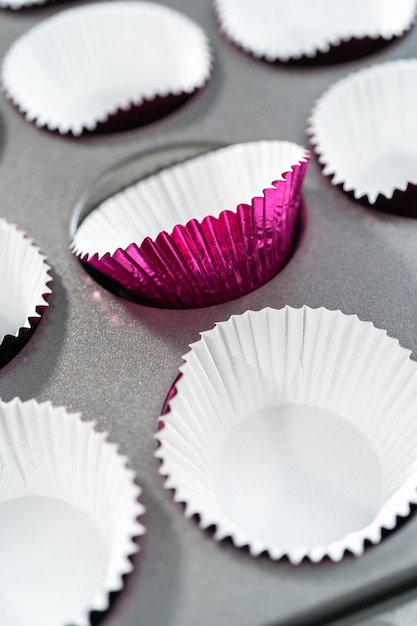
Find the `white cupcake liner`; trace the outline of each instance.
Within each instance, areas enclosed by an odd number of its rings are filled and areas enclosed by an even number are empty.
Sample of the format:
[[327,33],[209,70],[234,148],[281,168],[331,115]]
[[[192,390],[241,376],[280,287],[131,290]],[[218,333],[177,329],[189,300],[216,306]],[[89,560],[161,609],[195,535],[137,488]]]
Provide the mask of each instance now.
[[329,0],[316,0],[312,3],[301,0],[260,0],[256,2],[249,0],[214,0],[214,5],[220,28],[224,35],[245,51],[258,58],[264,58],[269,62],[295,60],[305,57],[313,58],[319,53],[327,53],[342,44],[354,39],[383,39],[388,41],[405,33],[415,21],[416,0],[404,0],[394,3],[389,0],[344,0],[336,2]]
[[15,42],[5,57],[2,68],[2,86],[6,94],[24,115],[26,119],[50,130],[78,135],[85,131],[92,131],[109,121],[110,117],[137,108],[137,125],[141,125],[140,108],[158,99],[192,94],[210,79],[212,60],[208,41],[202,29],[188,18],[173,10],[158,4],[131,1],[123,2],[100,3],[65,10],[39,24]]
[[283,267],[293,246],[300,203],[300,190],[309,160],[309,153],[297,144],[281,141],[261,141],[229,146],[179,164],[141,181],[105,201],[81,223],[70,247],[81,260],[121,283],[137,297],[151,305],[181,307],[205,306],[236,298],[266,282]]
[[46,258],[27,236],[15,226],[0,218],[0,273],[1,279],[0,302],[0,364],[7,360],[9,353],[14,351],[18,344],[26,339],[28,335],[34,328],[48,304],[47,298],[52,291],[48,285],[52,280],[49,272],[51,268],[46,262]]
[[94,422],[82,421],[80,414],[69,414],[63,407],[55,408],[48,402],[39,404],[33,400],[22,402],[16,398],[8,403],[0,402],[0,542],[2,557],[0,564],[0,623],[4,626],[88,626],[90,611],[102,611],[108,608],[109,593],[123,588],[123,576],[133,569],[130,557],[139,550],[133,539],[145,532],[138,520],[145,508],[137,501],[141,491],[134,481],[134,472],[126,467],[127,459],[118,453],[117,446],[106,441],[107,434],[96,432]]
[[0,0],[0,8],[8,9],[17,10],[24,8],[29,8],[46,4],[47,0]]
[[174,500],[185,503],[186,518],[198,514],[201,528],[215,527],[214,539],[219,540],[229,536],[237,547],[247,546],[254,557],[266,551],[273,560],[286,556],[295,565],[306,557],[316,563],[326,556],[338,562],[347,551],[359,556],[364,552],[366,542],[379,543],[383,529],[394,529],[398,517],[409,514],[411,503],[417,503],[417,363],[410,359],[410,352],[383,331],[353,315],[306,307],[299,309],[266,309],[235,316],[204,333],[185,356],[175,395],[169,402],[170,411],[161,418],[162,427],[156,436],[160,445],[155,455],[161,460],[160,473],[166,476],[165,488],[175,490]]
[[352,193],[355,199],[363,199],[371,205],[390,205],[393,211],[403,212],[416,194],[417,174],[417,134],[414,122],[415,108],[417,104],[417,59],[395,61],[373,66],[355,73],[333,85],[316,103],[309,119],[308,132],[325,174],[329,176],[333,185],[341,185],[344,191]]

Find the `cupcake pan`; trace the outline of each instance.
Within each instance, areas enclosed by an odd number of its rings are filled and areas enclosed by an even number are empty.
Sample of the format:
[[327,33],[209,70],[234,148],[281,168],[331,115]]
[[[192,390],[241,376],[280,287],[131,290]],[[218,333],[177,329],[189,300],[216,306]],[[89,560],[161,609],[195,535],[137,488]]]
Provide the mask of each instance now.
[[0,601],[0,621],[5,626],[89,626],[89,612],[106,610],[110,592],[123,588],[123,576],[132,570],[131,556],[139,549],[133,539],[145,531],[137,518],[144,510],[138,499],[141,490],[135,485],[133,471],[126,468],[126,458],[118,454],[116,446],[106,441],[106,434],[94,431],[94,422],[81,422],[80,415],[67,413],[65,409],[52,407],[50,403],[25,402],[15,399],[9,403],[0,402],[0,450],[1,472],[0,513],[0,542],[2,557],[0,565],[1,596]]
[[[394,4],[389,0],[343,0],[336,3],[331,0],[317,0],[313,2],[276,0],[261,0],[255,3],[250,0],[214,0],[214,6],[221,31],[231,40],[248,53],[271,62],[295,60],[305,57],[314,58],[333,53],[341,46],[353,40],[360,48],[362,40],[380,40],[389,41],[404,34],[411,26],[415,19],[416,0],[402,0]],[[355,56],[355,45],[349,48],[351,54]]]
[[44,310],[48,305],[48,298],[51,292],[49,285],[52,279],[49,273],[50,269],[42,253],[24,233],[4,220],[0,218],[0,271],[1,279],[0,302],[0,367],[8,362],[27,340],[37,324]]
[[376,65],[353,74],[331,86],[317,102],[310,116],[308,131],[314,148],[323,167],[323,173],[329,176],[333,185],[339,185],[356,199],[365,201],[369,205],[401,214],[417,216],[417,134],[413,120],[417,99],[417,59],[390,62]]
[[[197,513],[203,528],[215,525],[215,539],[231,536],[236,546],[248,545],[252,555],[266,551],[273,560],[286,556],[296,565],[305,557],[318,562],[326,556],[338,562],[346,551],[361,556],[366,542],[380,542],[382,528],[393,529],[398,515],[407,515],[417,498],[416,410],[417,364],[409,359],[410,353],[382,331],[356,317],[324,309],[286,309],[267,309],[236,316],[205,333],[184,357],[185,363],[161,431],[156,435],[160,444],[156,454],[162,462],[160,472],[167,476],[165,486],[176,490],[175,500],[186,503],[185,513],[187,517]],[[399,432],[394,440],[391,436],[394,428]]]
[[[230,541],[214,542],[211,531],[202,531],[195,522],[185,519],[183,509],[163,487],[153,437],[162,403],[189,344],[198,339],[199,333],[237,313],[269,306],[326,306],[370,320],[417,354],[415,294],[417,290],[416,221],[368,210],[331,186],[312,159],[304,184],[305,219],[301,243],[285,269],[261,288],[238,300],[213,307],[171,311],[144,307],[124,301],[97,285],[68,251],[69,238],[66,231],[70,210],[79,194],[107,167],[140,152],[145,156],[138,178],[170,162],[158,163],[148,149],[173,144],[172,161],[187,156],[174,142],[209,139],[231,143],[273,136],[305,143],[306,117],[317,96],[349,70],[345,65],[305,72],[289,67],[274,68],[251,61],[220,40],[209,3],[173,0],[168,3],[200,24],[216,44],[216,69],[205,96],[192,101],[184,115],[165,119],[163,137],[156,127],[118,137],[66,141],[28,126],[3,99],[0,114],[0,193],[3,216],[29,233],[47,255],[54,270],[53,294],[47,315],[21,353],[0,371],[0,397],[7,401],[14,397],[48,399],[91,418],[100,415],[100,425],[130,458],[144,492],[147,534],[126,585],[102,620],[102,626],[163,623],[172,626],[210,626],[227,621],[228,626],[308,624],[342,620],[360,605],[392,597],[397,590],[415,589],[417,517],[411,516],[359,558],[347,555],[339,563],[302,561],[296,568],[285,559],[271,561],[267,555],[254,559],[246,549],[236,549]],[[0,51],[3,57],[14,40],[57,8],[18,14],[5,13],[0,23]],[[415,55],[417,31],[413,30],[378,56],[355,62],[356,69],[383,60]],[[377,620],[395,623],[390,614],[372,619]],[[357,618],[361,626],[371,626],[365,615]],[[269,94],[260,111],[259,93]]]
[[207,38],[200,27],[185,16],[161,5],[144,2],[119,2],[115,3],[100,3],[68,9],[39,24],[14,43],[2,64],[2,85],[5,93],[24,115],[27,120],[62,134],[72,133],[75,137],[86,131],[117,129],[118,120],[123,125],[141,125],[177,107],[208,81],[211,73],[211,54]]
[[157,306],[184,308],[212,305],[238,297],[265,283],[283,267],[294,244],[299,211],[301,186],[310,156],[304,148],[288,142],[264,141],[230,146],[173,167],[139,182],[105,201],[80,224],[71,246],[72,251],[83,261],[122,284],[140,301]]

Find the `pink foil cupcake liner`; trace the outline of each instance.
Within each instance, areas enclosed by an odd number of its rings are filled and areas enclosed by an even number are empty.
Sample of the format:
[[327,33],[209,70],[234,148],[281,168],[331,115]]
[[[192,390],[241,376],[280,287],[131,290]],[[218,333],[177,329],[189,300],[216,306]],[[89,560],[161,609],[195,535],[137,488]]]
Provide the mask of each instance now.
[[384,331],[354,315],[304,306],[300,308],[268,309],[236,315],[201,334],[201,339],[191,345],[164,407],[156,436],[159,446],[155,454],[160,461],[159,471],[165,478],[164,488],[174,490],[174,500],[185,505],[184,512],[187,519],[196,516],[202,529],[213,528],[215,541],[230,537],[236,547],[247,547],[253,557],[265,552],[273,559],[288,558],[291,563],[298,564],[305,558],[317,563],[327,557],[337,563],[348,553],[361,557],[367,544],[378,544],[383,538],[383,529],[394,530],[400,517],[409,515],[412,504],[417,504],[417,394],[417,366],[410,353]]
[[208,39],[200,27],[184,15],[157,3],[131,1],[97,3],[65,10],[40,23],[16,41],[5,56],[2,67],[2,89],[28,121],[52,131],[76,136],[90,132],[107,132],[143,125],[171,112],[183,104],[209,81],[212,69],[212,58]]
[[309,154],[304,148],[288,142],[262,141],[229,146],[169,168],[134,185],[105,201],[83,221],[74,238],[70,248],[79,259],[124,286],[142,303],[160,307],[189,308],[213,305],[242,296],[268,281],[284,266],[294,245],[297,219],[299,214],[301,185],[308,165]]
[[319,98],[310,115],[307,131],[325,175],[329,177],[333,185],[339,186],[356,200],[369,206],[390,212],[417,217],[417,193],[417,136],[414,120],[417,103],[417,59],[393,61],[372,66],[354,73],[335,83]]
[[48,305],[48,299],[51,292],[49,285],[52,281],[49,272],[51,268],[46,262],[46,258],[24,233],[4,220],[0,218],[0,270],[1,280],[0,303],[0,367],[4,366],[24,345],[36,327],[45,309]]
[[220,29],[226,37],[243,50],[257,58],[262,58],[269,62],[282,61],[313,60],[318,62],[333,61],[342,61],[374,51],[393,39],[402,36],[415,22],[416,0],[401,0],[394,4],[389,0],[342,0],[335,2],[331,0],[320,0],[313,2],[306,2],[302,0],[261,0],[257,3],[250,0],[214,0],[214,8]]

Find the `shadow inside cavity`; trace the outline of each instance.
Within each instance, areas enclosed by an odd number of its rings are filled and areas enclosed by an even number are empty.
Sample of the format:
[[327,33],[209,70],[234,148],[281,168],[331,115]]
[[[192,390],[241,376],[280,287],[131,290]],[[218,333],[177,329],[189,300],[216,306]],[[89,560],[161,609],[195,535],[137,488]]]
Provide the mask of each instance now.
[[127,289],[119,283],[88,264],[81,261],[82,266],[87,273],[93,280],[107,291],[126,301],[136,304],[142,304],[146,307],[146,303],[142,303]]
[[145,100],[139,105],[132,105],[127,109],[119,109],[115,112],[109,115],[108,119],[98,123],[96,127],[92,130],[85,129],[82,134],[83,138],[112,134],[141,128],[155,123],[173,114],[194,98],[199,96],[200,89],[190,93],[170,94],[166,96],[157,96],[150,100]]
[[[54,373],[59,362],[64,340],[68,317],[68,301],[65,289],[60,278],[52,268],[50,272],[52,279],[50,286],[52,292],[48,299],[49,305],[45,309],[35,329],[25,340],[25,344],[20,346],[17,352],[0,371],[0,393],[2,400],[8,400],[18,395],[23,401],[38,396],[48,380]],[[23,388],[16,389],[16,377],[19,371],[23,369],[25,384]]]
[[[319,52],[313,57],[303,56],[299,59],[288,60],[288,64],[295,67],[299,66],[303,67],[328,66],[346,63],[360,59],[377,53],[393,45],[401,40],[404,36],[400,37],[395,37],[388,41],[382,37],[375,38],[365,37],[360,39],[356,38],[349,39],[348,41],[342,41],[339,45],[331,46],[328,52]],[[277,64],[282,66],[282,63]]]
[[404,191],[396,188],[390,198],[387,197],[380,192],[375,201],[371,203],[366,195],[356,198],[353,191],[346,191],[343,186],[343,183],[333,184],[332,182],[333,174],[327,175],[323,174],[324,164],[319,161],[316,153],[313,148],[312,153],[315,157],[312,161],[319,171],[320,175],[326,183],[328,191],[335,190],[343,196],[358,204],[372,212],[383,215],[391,215],[412,218],[417,218],[417,184],[408,183]]
[[[409,183],[404,191],[397,189],[396,188],[391,198],[388,198],[380,193],[374,203],[370,203],[365,195],[359,199],[355,199],[353,192],[344,192],[352,199],[358,202],[367,208],[377,210],[383,213],[412,218],[417,218],[417,185],[415,184]],[[344,191],[341,185],[340,188]]]
[[[193,101],[199,99],[208,88],[208,84],[190,93],[170,94],[163,96],[156,96],[152,99],[144,101],[138,105],[132,104],[126,109],[119,108],[108,116],[106,120],[97,122],[96,126],[92,129],[83,128],[81,134],[75,135],[70,131],[61,132],[57,129],[52,130],[44,126],[37,127],[40,132],[45,132],[57,138],[71,142],[87,142],[113,135],[122,135],[129,131],[142,130],[149,126],[153,132],[155,125],[171,118],[181,111],[192,107]],[[10,106],[20,115],[18,108],[9,100]],[[33,122],[27,121],[29,125],[34,126]],[[65,3],[65,0],[58,0]]]
[[286,60],[282,60],[278,59],[273,61],[266,59],[265,56],[257,57],[251,53],[246,51],[231,39],[224,35],[223,39],[229,46],[247,58],[248,56],[255,62],[275,68],[306,68],[323,67],[344,64],[374,55],[388,48],[395,47],[409,34],[413,27],[410,27],[407,32],[399,36],[395,36],[388,40],[381,37],[373,38],[369,37],[357,38],[353,37],[347,40],[342,41],[336,45],[329,45],[329,49],[326,52],[318,51],[312,56],[302,55],[298,58],[290,58]]
[[372,213],[377,213],[402,217],[417,218],[417,185],[409,183],[404,191],[396,188],[391,198],[388,198],[382,194],[379,194],[375,202],[371,203],[366,195],[356,199],[353,191],[346,191],[343,187],[343,182],[334,186],[331,182],[331,176],[327,176],[323,175],[327,181],[329,186],[337,190],[345,197],[367,209]]
[[[44,314],[47,309],[47,304],[36,308],[37,313],[39,313],[41,317],[33,317],[29,318],[30,328],[20,328],[17,336],[10,335],[6,335],[0,345],[0,369],[6,366],[24,347],[30,339],[41,321]],[[47,294],[43,297],[48,302],[51,294]],[[47,282],[49,286],[51,281]]]

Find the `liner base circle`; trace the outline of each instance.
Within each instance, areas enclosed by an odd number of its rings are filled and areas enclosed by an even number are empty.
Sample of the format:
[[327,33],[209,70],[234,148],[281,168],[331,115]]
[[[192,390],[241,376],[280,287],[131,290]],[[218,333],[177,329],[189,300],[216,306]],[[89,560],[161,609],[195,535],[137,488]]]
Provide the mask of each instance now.
[[[354,530],[358,530],[370,524],[377,513],[382,494],[381,468],[372,447],[363,434],[338,415],[320,407],[293,404],[271,407],[253,414],[234,427],[223,444],[217,458],[214,483],[219,504],[226,517],[239,526],[248,536],[255,536],[266,545],[283,543],[294,551],[301,545],[312,549],[329,541],[334,541]],[[355,464],[351,463],[354,450]]]
[[104,583],[106,571],[107,551],[103,538],[89,518],[75,507],[56,499],[42,497],[28,496],[7,501],[0,504],[0,548],[2,556],[0,564],[0,580],[5,591],[0,600],[0,611],[2,626],[11,626],[26,622],[16,615],[15,598],[7,591],[13,588],[19,589],[20,595],[30,612],[28,623],[45,626],[55,626],[61,622],[71,624],[74,617],[73,606],[79,604],[87,606],[96,592]]

